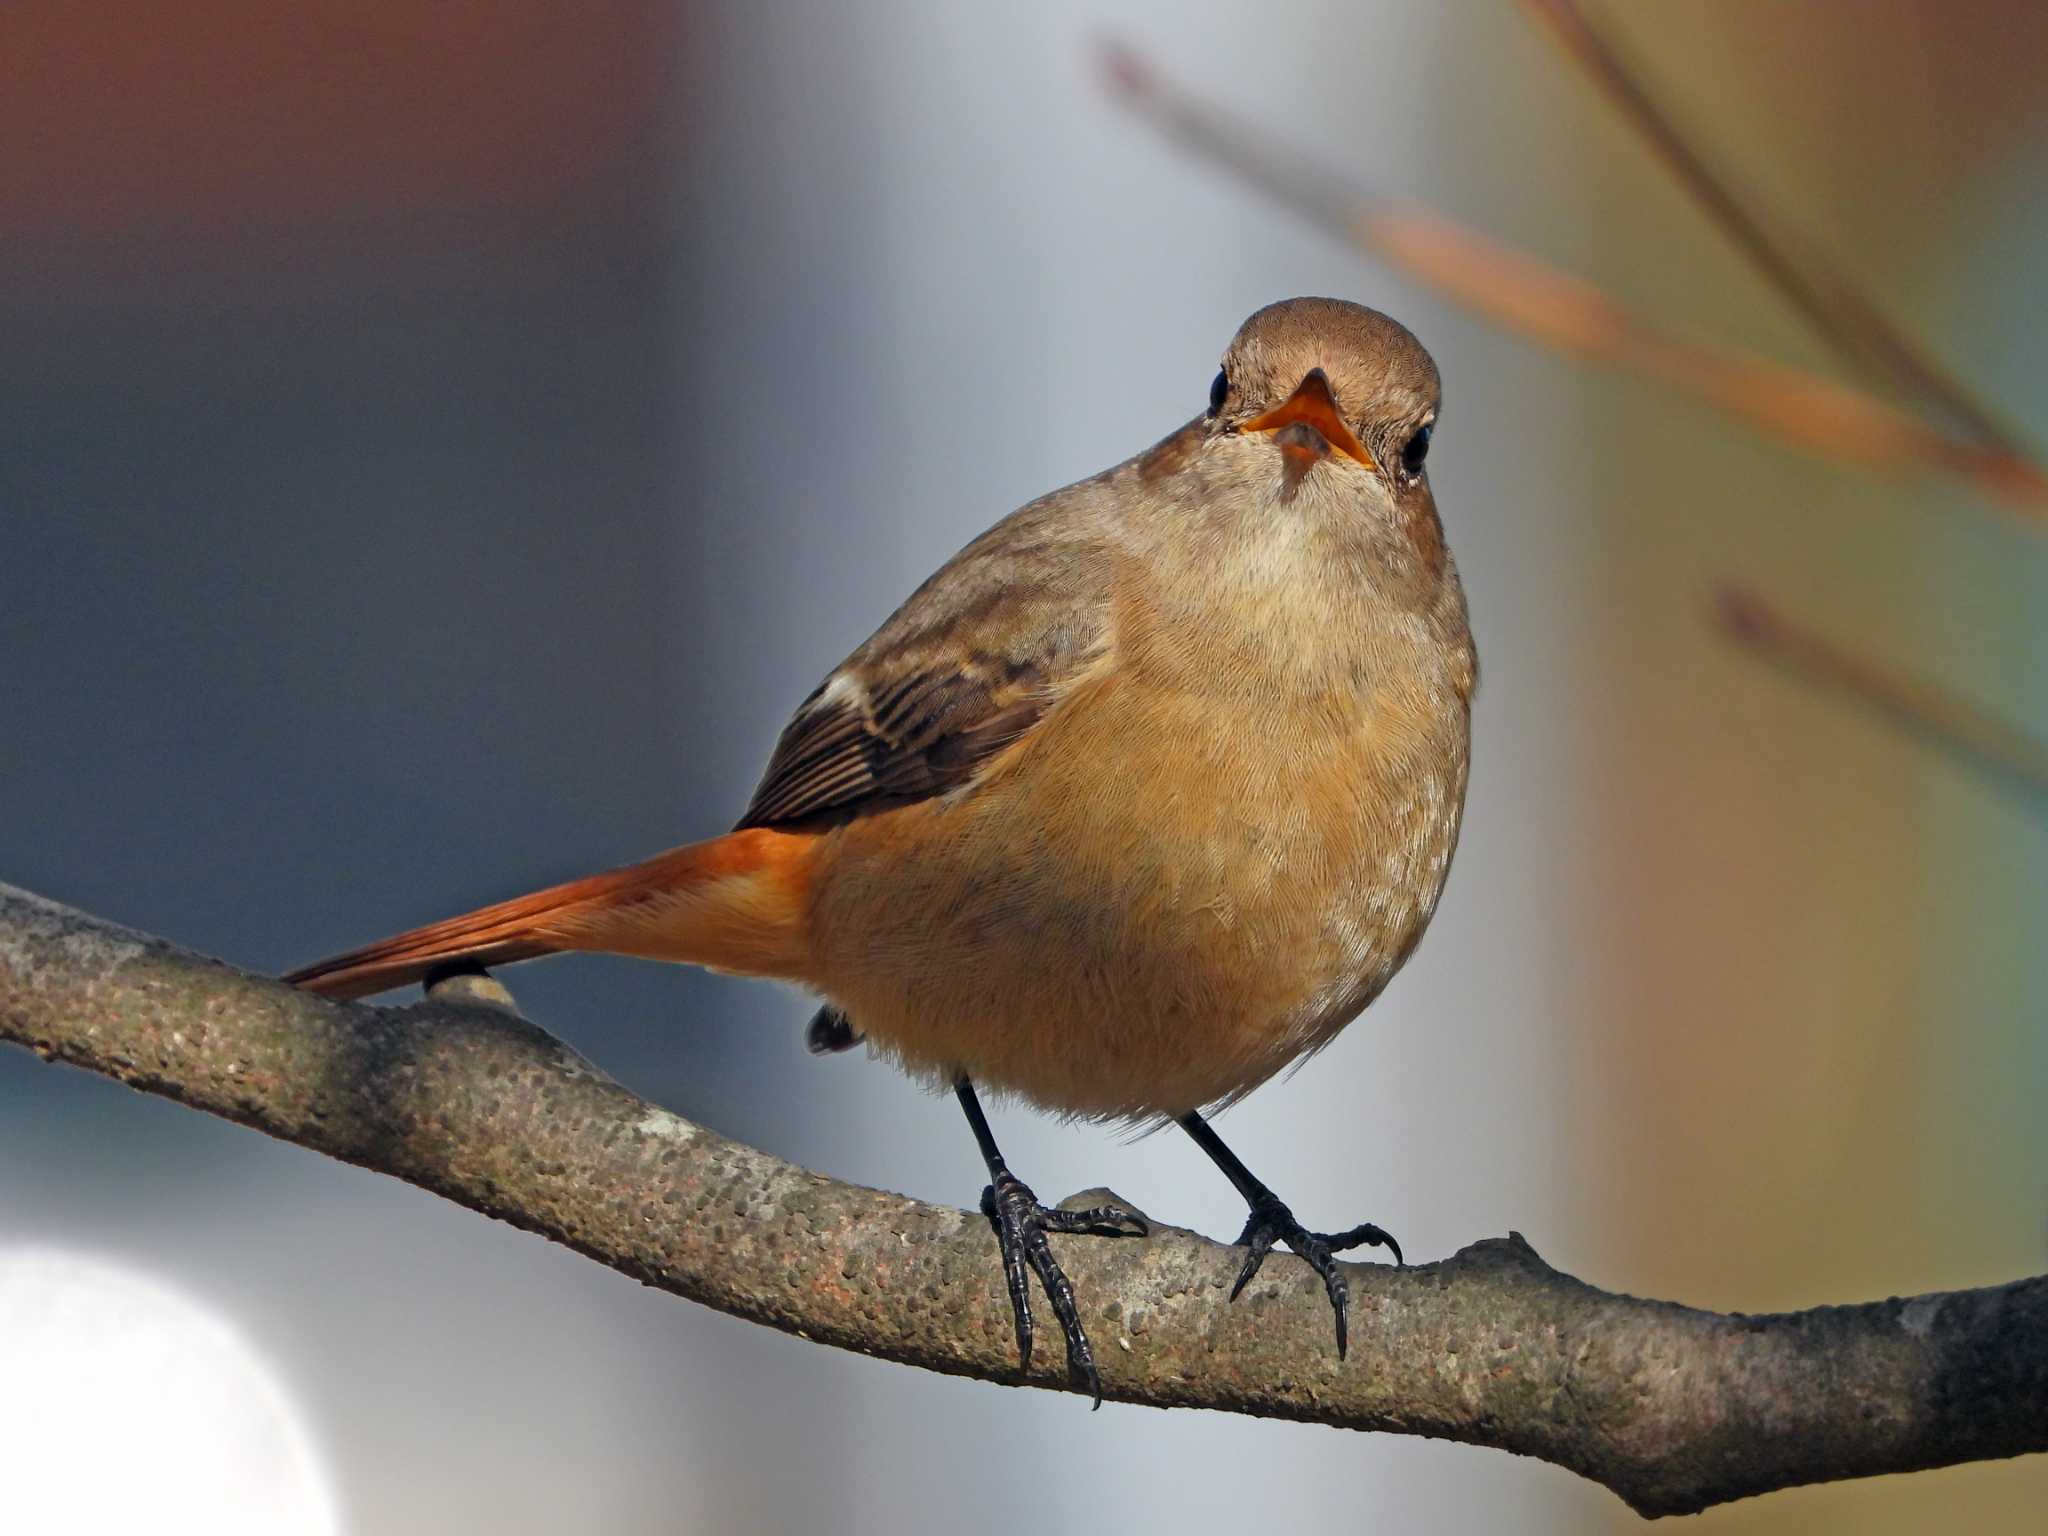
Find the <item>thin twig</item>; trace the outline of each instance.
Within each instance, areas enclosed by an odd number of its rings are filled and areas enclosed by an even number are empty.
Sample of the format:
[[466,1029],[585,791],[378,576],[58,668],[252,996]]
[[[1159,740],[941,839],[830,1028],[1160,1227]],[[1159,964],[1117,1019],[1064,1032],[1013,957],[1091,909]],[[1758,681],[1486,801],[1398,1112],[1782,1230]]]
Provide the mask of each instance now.
[[1718,592],[1714,612],[1720,628],[1734,640],[1812,683],[1848,695],[1916,735],[1978,767],[2006,776],[2037,796],[2048,796],[2048,746],[1931,682],[1903,675],[1793,622],[1753,592],[1729,585]]
[[1937,428],[1854,387],[1770,361],[1756,354],[1683,336],[1625,306],[1591,283],[1424,207],[1354,194],[1342,174],[1292,148],[1281,147],[1163,80],[1127,49],[1110,47],[1107,72],[1117,95],[1177,144],[1233,171],[1248,183],[1438,293],[1504,327],[1552,348],[1650,378],[1822,457],[1891,472],[1932,471],[1956,476],[2036,524],[2048,524],[2048,475],[2024,456]]
[[1949,423],[1963,434],[2013,457],[2030,457],[2026,447],[1983,401],[1943,368],[1874,301],[1841,272],[1773,227],[1753,196],[1739,195],[1674,122],[1611,40],[1602,34],[1576,0],[1519,0],[1526,12],[1539,22],[1637,132],[1670,174],[1764,275],[1852,365],[1926,415]]

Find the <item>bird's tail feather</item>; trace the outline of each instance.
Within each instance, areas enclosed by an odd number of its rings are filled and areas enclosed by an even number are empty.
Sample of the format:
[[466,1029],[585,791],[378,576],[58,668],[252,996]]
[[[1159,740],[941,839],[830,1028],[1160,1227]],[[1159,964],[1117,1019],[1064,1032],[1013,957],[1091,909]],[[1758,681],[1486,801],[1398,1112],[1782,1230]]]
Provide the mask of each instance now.
[[801,980],[804,968],[803,920],[814,836],[751,829],[669,851],[638,864],[569,882],[424,926],[294,971],[283,980],[308,990],[345,1000],[364,997],[421,979],[436,968],[459,961],[501,965],[567,951],[602,951],[699,964],[716,969]]

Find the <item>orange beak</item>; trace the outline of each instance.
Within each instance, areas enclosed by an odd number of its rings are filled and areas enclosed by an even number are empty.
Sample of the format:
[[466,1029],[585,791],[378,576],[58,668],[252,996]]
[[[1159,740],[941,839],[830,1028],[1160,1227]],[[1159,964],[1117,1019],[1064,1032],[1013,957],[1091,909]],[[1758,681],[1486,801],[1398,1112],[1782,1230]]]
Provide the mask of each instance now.
[[[1243,424],[1242,431],[1277,432],[1298,425],[1308,428],[1328,445],[1372,471],[1378,468],[1368,451],[1359,443],[1342,418],[1324,371],[1319,367],[1311,370],[1285,403]],[[1313,452],[1300,441],[1284,441],[1282,446],[1296,452]],[[1321,453],[1313,453],[1315,459],[1325,456]]]

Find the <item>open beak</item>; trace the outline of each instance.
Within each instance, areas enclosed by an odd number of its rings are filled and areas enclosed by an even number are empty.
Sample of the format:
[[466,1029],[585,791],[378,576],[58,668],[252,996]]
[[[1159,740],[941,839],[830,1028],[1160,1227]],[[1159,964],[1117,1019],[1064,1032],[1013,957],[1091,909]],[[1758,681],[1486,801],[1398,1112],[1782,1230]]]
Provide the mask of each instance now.
[[1370,470],[1377,470],[1376,462],[1345,425],[1325,373],[1320,367],[1311,370],[1285,403],[1243,424],[1242,431],[1286,433],[1279,439],[1282,447],[1291,452],[1304,452],[1319,460],[1331,449],[1341,452]]

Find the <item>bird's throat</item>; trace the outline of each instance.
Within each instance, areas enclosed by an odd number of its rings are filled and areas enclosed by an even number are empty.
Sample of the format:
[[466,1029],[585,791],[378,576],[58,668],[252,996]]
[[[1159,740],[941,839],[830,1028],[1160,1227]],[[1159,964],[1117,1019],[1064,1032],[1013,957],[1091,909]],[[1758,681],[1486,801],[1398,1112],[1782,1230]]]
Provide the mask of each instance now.
[[1295,421],[1277,432],[1273,440],[1282,457],[1282,499],[1291,501],[1311,470],[1331,457],[1333,447],[1322,432],[1306,421]]
[[1328,458],[1332,451],[1331,443],[1317,428],[1305,421],[1296,421],[1281,429],[1275,436],[1274,441],[1289,462],[1299,464],[1304,469]]

